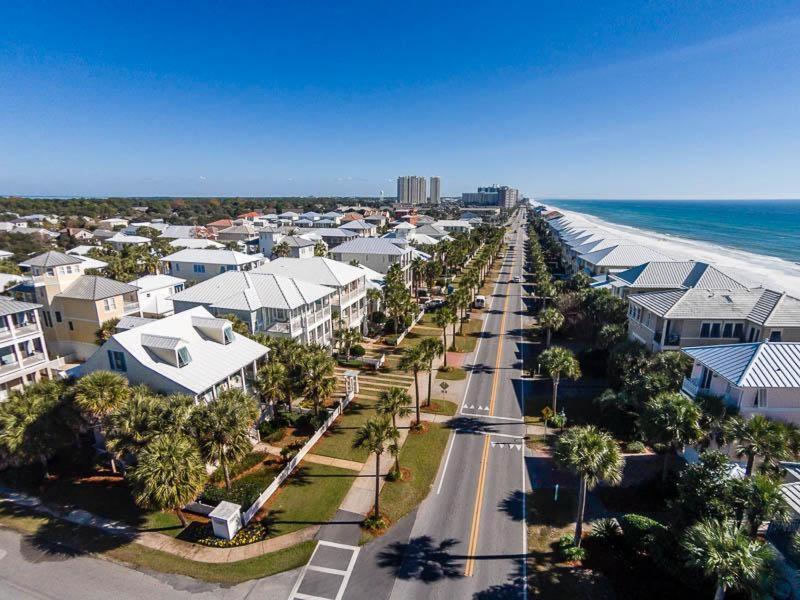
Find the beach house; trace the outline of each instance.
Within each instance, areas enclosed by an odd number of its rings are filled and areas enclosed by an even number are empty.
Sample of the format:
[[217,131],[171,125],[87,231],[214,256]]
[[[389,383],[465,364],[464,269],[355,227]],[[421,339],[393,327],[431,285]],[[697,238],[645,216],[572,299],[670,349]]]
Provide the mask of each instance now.
[[630,294],[647,292],[699,288],[711,290],[726,290],[743,289],[748,286],[707,263],[691,261],[675,261],[671,262],[651,261],[626,270],[607,274],[604,280],[593,287],[608,288],[614,295],[624,299]]
[[683,380],[682,391],[692,399],[701,394],[709,394],[721,397],[728,405],[737,407],[740,415],[746,418],[756,414],[800,424],[800,343],[763,341],[756,343],[729,344],[683,348],[682,352],[694,360],[691,375]]
[[742,288],[727,290],[693,288],[689,289],[661,291],[632,294],[628,296],[628,333],[630,338],[637,340],[653,351],[705,345],[712,345],[747,342],[774,341],[800,342],[800,300],[786,294],[763,288]]
[[274,337],[290,337],[306,344],[313,343],[329,346],[332,334],[331,302],[336,290],[302,280],[256,271],[245,272],[231,271],[195,285],[171,297],[176,313],[202,306],[217,316],[234,315],[240,319],[254,332],[262,332]]
[[347,242],[330,249],[329,254],[334,260],[346,263],[355,262],[366,266],[382,274],[386,274],[392,265],[397,264],[403,272],[406,285],[410,287],[411,283],[411,262],[413,258],[413,252],[410,246],[396,243],[398,241],[385,238],[362,238]]
[[183,249],[161,259],[166,274],[192,281],[204,281],[224,272],[233,271],[249,271],[259,266],[264,262],[264,258],[260,253],[251,255],[235,251],[208,249]]
[[144,384],[156,391],[165,394],[179,393],[189,395],[199,401],[208,401],[218,396],[221,391],[234,388],[251,391],[258,367],[266,361],[270,349],[233,331],[230,321],[215,317],[203,307],[196,308],[162,319],[144,323],[137,327],[116,333],[97,350],[80,368],[80,375],[102,370],[118,372],[126,377],[131,385]]
[[186,279],[163,275],[147,275],[129,282],[132,285],[138,288],[137,295],[142,317],[159,318],[173,314],[174,310],[172,302],[169,297],[181,291],[185,288]]

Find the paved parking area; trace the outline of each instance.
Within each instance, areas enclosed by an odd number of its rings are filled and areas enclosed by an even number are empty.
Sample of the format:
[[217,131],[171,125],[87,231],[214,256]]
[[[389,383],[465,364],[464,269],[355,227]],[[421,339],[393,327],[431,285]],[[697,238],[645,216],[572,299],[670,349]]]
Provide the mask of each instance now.
[[319,541],[308,563],[301,572],[291,592],[288,600],[341,600],[346,589],[360,550],[357,546],[325,541]]

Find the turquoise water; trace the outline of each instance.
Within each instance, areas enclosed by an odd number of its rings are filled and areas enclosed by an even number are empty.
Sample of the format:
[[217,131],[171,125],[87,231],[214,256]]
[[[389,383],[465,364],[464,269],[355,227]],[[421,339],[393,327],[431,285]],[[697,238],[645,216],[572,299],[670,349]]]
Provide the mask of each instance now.
[[559,200],[542,200],[542,202],[565,209],[596,216],[608,222],[711,243],[759,254],[778,257],[794,262],[800,262],[800,200],[718,201],[692,200],[656,201],[622,200]]

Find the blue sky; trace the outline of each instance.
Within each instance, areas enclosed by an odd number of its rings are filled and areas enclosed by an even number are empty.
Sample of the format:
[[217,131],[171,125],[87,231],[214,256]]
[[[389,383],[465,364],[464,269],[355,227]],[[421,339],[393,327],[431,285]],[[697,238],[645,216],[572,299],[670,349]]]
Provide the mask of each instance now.
[[0,194],[53,195],[357,195],[395,194],[394,177],[403,174],[440,175],[446,196],[496,182],[514,185],[533,197],[637,198],[800,198],[800,5],[796,1],[578,2],[414,2],[280,1],[245,3],[6,2],[0,3]]

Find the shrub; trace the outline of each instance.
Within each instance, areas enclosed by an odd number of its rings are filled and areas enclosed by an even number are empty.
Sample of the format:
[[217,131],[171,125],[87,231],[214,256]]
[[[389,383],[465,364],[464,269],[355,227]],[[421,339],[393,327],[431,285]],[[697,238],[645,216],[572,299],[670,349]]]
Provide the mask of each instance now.
[[362,357],[366,354],[366,350],[363,346],[359,344],[354,344],[351,348],[350,352],[352,356],[357,358]]
[[649,552],[652,548],[657,539],[667,531],[666,527],[657,521],[648,517],[636,514],[626,514],[619,518],[619,523],[623,533],[626,543],[634,550],[640,552]]
[[352,368],[359,368],[363,367],[363,363],[357,359],[346,360],[339,358],[337,361],[340,366]]
[[788,556],[791,561],[795,563],[795,565],[800,565],[800,529],[792,534],[789,544],[788,549]]
[[370,319],[374,324],[378,325],[383,324],[386,320],[386,315],[381,311],[374,311],[370,317]]
[[302,448],[303,444],[299,442],[297,442],[290,445],[286,446],[281,449],[281,456],[284,461],[287,462],[291,461],[298,453],[301,448]]
[[396,346],[399,335],[395,334],[391,334],[384,337],[384,340],[386,344],[392,346]]
[[595,521],[592,526],[591,536],[597,539],[607,542],[611,542],[622,536],[622,531],[619,524],[615,518],[606,518]]
[[[249,470],[269,458],[269,454],[264,452],[257,452],[255,451],[250,453],[229,468],[229,473],[231,478],[235,478],[239,475]],[[221,483],[224,479],[224,472],[222,468],[217,468],[209,479],[213,483]]]
[[220,548],[230,548],[260,542],[267,538],[267,529],[261,522],[253,522],[240,529],[234,537],[230,540],[218,538],[214,535],[212,525],[209,523],[202,525],[198,523],[190,526],[181,535],[181,539],[202,545]]
[[646,447],[643,442],[637,440],[637,441],[628,442],[625,446],[625,452],[633,454],[641,454],[646,451]]
[[563,535],[557,542],[557,550],[558,554],[562,560],[571,561],[580,561],[586,558],[586,552],[584,548],[575,546],[572,535]]
[[217,487],[213,485],[207,486],[202,493],[199,500],[205,504],[215,506],[222,501],[226,501],[238,504],[244,508],[247,508],[254,503],[263,490],[258,483],[250,481],[234,481],[229,492],[225,487]]

